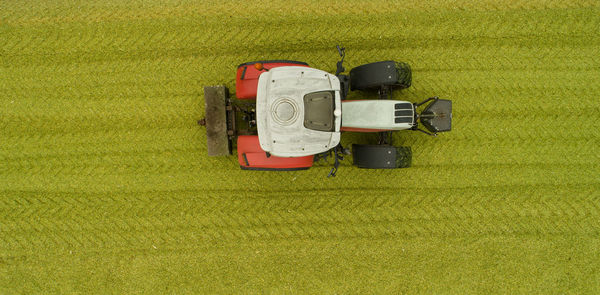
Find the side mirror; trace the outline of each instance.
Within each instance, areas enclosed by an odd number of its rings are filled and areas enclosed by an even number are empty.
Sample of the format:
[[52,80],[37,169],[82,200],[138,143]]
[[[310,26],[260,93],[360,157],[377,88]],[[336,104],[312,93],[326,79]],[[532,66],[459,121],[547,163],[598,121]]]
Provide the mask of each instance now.
[[345,55],[345,49],[344,47],[340,47],[340,45],[336,45],[336,47],[340,56],[341,56],[341,60],[338,62],[337,63],[336,76],[345,71],[345,68],[343,67],[343,63]]
[[336,45],[336,47],[340,56],[343,57],[344,57],[345,53],[345,49],[344,47],[340,47],[340,45]]

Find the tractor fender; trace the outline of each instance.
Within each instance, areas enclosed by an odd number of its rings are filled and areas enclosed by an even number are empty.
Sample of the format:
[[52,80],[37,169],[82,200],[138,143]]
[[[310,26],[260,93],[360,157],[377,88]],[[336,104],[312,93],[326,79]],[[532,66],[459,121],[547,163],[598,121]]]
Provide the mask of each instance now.
[[238,161],[242,170],[266,170],[285,171],[304,170],[312,167],[314,156],[294,157],[279,157],[271,155],[261,149],[258,136],[254,135],[246,135],[242,136],[238,136],[237,143]]

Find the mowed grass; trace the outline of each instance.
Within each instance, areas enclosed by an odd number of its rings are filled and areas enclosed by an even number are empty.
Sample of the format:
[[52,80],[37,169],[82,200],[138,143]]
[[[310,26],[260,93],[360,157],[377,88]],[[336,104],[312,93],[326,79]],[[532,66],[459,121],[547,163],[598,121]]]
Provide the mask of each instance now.
[[[0,293],[460,293],[600,293],[600,33],[600,8],[596,1],[428,1],[413,3],[378,1],[310,2],[264,1],[91,1],[80,2],[0,1]],[[223,84],[234,90],[235,68],[242,62],[264,59],[294,59],[333,73],[337,59],[336,43],[347,47],[346,69],[368,62],[391,59],[409,62],[413,69],[413,86],[394,97],[415,102],[434,95],[453,100],[453,131],[434,138],[406,131],[394,135],[396,143],[413,147],[413,168],[397,170],[359,170],[345,159],[336,178],[325,178],[331,166],[323,163],[307,171],[281,173],[240,171],[235,157],[207,158],[205,130],[195,123],[204,116],[203,86]],[[343,134],[344,144],[369,139],[363,135]],[[366,93],[352,93],[351,98],[374,97]]]

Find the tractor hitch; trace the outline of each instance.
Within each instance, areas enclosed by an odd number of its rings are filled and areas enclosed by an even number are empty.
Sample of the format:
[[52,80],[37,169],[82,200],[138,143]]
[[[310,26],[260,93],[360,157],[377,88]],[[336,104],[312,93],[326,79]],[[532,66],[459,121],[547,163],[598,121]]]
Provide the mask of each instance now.
[[[451,130],[452,112],[452,104],[451,100],[441,99],[437,97],[431,97],[419,103],[414,104],[415,110],[415,122],[420,121],[421,123],[428,131],[422,130],[416,124],[413,130],[423,132],[429,135],[436,136],[440,132],[446,132]],[[416,108],[427,103],[429,103],[421,113],[416,112]]]

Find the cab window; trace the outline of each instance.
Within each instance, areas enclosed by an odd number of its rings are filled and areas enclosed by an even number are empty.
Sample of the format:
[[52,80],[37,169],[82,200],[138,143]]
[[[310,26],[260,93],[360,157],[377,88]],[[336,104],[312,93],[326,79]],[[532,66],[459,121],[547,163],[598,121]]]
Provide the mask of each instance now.
[[335,103],[335,99],[334,91],[322,91],[306,94],[304,97],[304,127],[310,129],[319,131],[332,132],[335,130],[335,119],[334,115]]

